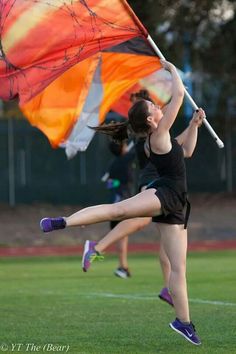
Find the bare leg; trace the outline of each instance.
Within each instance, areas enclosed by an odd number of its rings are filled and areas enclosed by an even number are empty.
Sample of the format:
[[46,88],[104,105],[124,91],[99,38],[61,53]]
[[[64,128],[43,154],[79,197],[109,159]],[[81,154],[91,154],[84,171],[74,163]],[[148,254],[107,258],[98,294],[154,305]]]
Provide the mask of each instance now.
[[114,204],[107,204],[89,207],[81,210],[70,216],[65,218],[66,226],[79,226],[86,225],[112,220],[122,220],[126,219],[139,217],[161,215],[161,205],[159,200],[155,194],[155,189],[148,189],[138,194],[133,197]]
[[118,242],[118,247],[119,263],[119,267],[121,267],[127,269],[128,267],[128,255],[127,257],[128,251],[128,237],[126,236]]
[[187,290],[186,277],[186,264],[187,242],[187,230],[183,229],[183,225],[177,225],[159,224],[164,249],[170,261],[171,267],[171,271],[169,283],[169,286],[175,309],[176,313],[176,317],[180,319],[183,322],[190,322]]
[[138,218],[128,219],[123,221],[116,225],[116,227],[109,232],[104,238],[100,240],[96,246],[96,250],[100,253],[104,252],[107,247],[120,240],[126,236],[131,234],[141,229],[145,226],[149,224],[151,222],[151,218],[149,217],[144,217],[142,218]]
[[163,279],[164,285],[165,288],[169,288],[169,280],[171,271],[171,267],[170,262],[168,258],[166,253],[162,244],[163,241],[161,239],[160,245],[159,256],[159,260],[162,272]]

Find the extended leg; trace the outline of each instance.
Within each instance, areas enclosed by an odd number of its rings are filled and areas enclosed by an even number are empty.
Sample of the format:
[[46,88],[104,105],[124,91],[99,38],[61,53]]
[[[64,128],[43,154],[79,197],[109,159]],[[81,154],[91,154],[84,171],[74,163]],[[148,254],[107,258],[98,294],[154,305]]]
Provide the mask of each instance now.
[[140,218],[141,217],[138,218],[128,219],[121,222],[113,229],[103,238],[98,242],[96,246],[96,250],[101,253],[105,251],[107,247],[127,236],[128,236],[141,229],[150,223],[151,219],[150,217],[146,217]]
[[122,220],[131,218],[148,216],[161,215],[161,205],[159,200],[155,194],[155,189],[148,189],[130,198],[117,203],[111,204],[107,204],[85,208],[66,218],[65,219],[67,226],[86,225],[112,220]]
[[171,269],[171,267],[169,259],[165,251],[163,246],[163,242],[161,238],[159,254],[159,260],[162,272],[163,279],[164,285],[165,288],[169,288],[169,281]]
[[45,232],[49,232],[58,229],[70,226],[76,226],[88,225],[97,223],[105,221],[116,220],[123,220],[132,218],[159,215],[162,213],[161,209],[161,205],[159,200],[155,194],[155,189],[148,189],[138,194],[133,197],[114,204],[107,204],[89,207],[81,210],[75,213],[68,217],[60,218],[46,218],[42,219],[40,223],[41,229]]
[[90,241],[86,241],[83,254],[82,263],[82,267],[85,272],[90,268],[91,262],[95,259],[108,247],[119,240],[143,227],[151,221],[151,218],[145,217],[147,218],[136,218],[125,220],[121,222],[113,229],[100,241],[96,245]]
[[128,238],[127,236],[123,238],[123,239],[119,241],[118,246],[119,265],[121,267],[126,269],[127,267],[128,269]]
[[169,283],[169,287],[173,301],[176,312],[176,316],[183,322],[190,322],[189,314],[189,310],[187,290],[186,279],[186,263],[187,241],[187,231],[183,227],[183,225],[177,225],[159,224],[162,239],[162,243],[165,251],[170,262],[171,268]]
[[200,345],[201,343],[194,326],[192,322],[190,322],[189,309],[186,279],[186,264],[187,242],[187,231],[183,227],[183,225],[170,225],[160,224],[161,231],[164,249],[169,259],[171,266],[171,271],[169,285],[176,313],[176,319],[169,325],[173,330],[182,336],[191,343],[195,345]]
[[163,241],[161,236],[159,255],[159,260],[162,272],[164,286],[161,290],[159,294],[159,298],[167,303],[172,306],[173,306],[173,301],[171,295],[169,291],[169,282],[171,270],[171,267],[169,259],[165,251],[163,245]]

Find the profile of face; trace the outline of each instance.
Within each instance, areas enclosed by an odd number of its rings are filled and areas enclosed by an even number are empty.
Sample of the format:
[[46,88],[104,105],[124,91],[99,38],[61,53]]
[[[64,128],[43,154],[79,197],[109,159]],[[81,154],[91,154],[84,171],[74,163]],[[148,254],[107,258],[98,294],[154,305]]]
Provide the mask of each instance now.
[[163,115],[163,114],[159,106],[148,100],[147,100],[142,99],[135,102],[128,112],[129,122],[134,133],[141,135],[139,136],[144,136],[148,134],[150,132],[150,128],[152,130],[157,128],[160,121]]
[[149,115],[147,118],[147,123],[153,127],[157,127],[159,123],[163,116],[163,114],[162,110],[160,106],[153,103],[149,101],[146,101],[148,111]]

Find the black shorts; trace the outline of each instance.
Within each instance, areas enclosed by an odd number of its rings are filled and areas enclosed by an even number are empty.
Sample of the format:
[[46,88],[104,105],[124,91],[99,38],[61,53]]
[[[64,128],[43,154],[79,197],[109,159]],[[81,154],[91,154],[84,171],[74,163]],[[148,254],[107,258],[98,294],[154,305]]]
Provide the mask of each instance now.
[[[147,189],[153,188],[156,189],[156,195],[160,201],[163,214],[158,216],[154,216],[152,219],[153,222],[165,223],[170,224],[180,224],[178,225],[184,224],[186,228],[190,210],[190,205],[187,199],[187,193],[183,191],[178,193],[167,185],[163,185],[158,179],[148,185]],[[185,213],[185,206],[187,202],[188,208]]]

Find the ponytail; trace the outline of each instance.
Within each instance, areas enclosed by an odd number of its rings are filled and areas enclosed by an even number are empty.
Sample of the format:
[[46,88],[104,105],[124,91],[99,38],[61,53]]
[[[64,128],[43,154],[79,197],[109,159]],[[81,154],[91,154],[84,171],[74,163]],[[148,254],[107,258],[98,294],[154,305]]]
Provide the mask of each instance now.
[[138,92],[131,94],[130,99],[132,101],[136,101],[129,110],[128,115],[129,119],[123,122],[112,122],[108,124],[104,124],[96,127],[87,126],[97,132],[99,132],[111,136],[113,141],[117,143],[120,143],[128,139],[130,135],[141,134],[147,134],[149,130],[149,127],[147,123],[147,118],[149,114],[147,106],[146,101],[153,101],[149,93],[146,89],[142,89]]
[[108,124],[104,124],[100,126],[94,127],[88,127],[98,132],[111,136],[113,141],[117,142],[121,142],[128,139],[128,130],[129,122],[128,120],[124,122],[112,122]]

